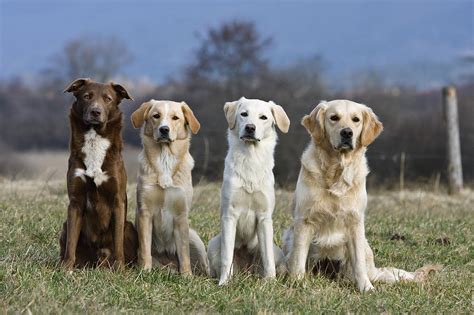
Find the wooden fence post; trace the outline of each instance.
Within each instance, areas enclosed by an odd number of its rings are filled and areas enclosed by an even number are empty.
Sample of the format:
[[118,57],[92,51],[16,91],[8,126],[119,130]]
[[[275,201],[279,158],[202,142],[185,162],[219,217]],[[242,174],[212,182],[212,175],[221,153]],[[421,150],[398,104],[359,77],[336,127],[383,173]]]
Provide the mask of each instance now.
[[447,171],[448,181],[448,188],[449,194],[457,194],[462,190],[463,186],[462,165],[458,118],[458,112],[456,90],[454,86],[448,86],[443,89],[443,107],[446,125],[447,135],[447,149],[448,167]]

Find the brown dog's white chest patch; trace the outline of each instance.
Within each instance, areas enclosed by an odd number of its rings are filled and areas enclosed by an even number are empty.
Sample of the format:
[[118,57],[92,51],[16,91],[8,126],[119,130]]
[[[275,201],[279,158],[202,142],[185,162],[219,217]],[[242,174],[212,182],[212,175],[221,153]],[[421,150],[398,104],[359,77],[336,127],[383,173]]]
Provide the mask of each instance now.
[[75,172],[75,176],[80,177],[85,183],[86,179],[85,176],[92,178],[97,186],[99,186],[103,183],[107,181],[109,177],[106,173],[102,171],[102,165],[104,161],[107,151],[110,146],[110,141],[106,138],[99,135],[97,133],[94,129],[90,129],[84,136],[84,142],[83,146],[81,150],[85,156],[83,161],[86,169],[76,168]]

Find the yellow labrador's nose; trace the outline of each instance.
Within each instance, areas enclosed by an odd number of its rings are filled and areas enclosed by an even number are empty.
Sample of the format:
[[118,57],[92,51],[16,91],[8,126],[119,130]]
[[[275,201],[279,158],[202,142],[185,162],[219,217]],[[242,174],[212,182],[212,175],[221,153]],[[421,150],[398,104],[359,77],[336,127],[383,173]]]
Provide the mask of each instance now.
[[353,134],[353,131],[349,128],[345,128],[341,130],[340,134],[342,138],[344,138],[348,139],[352,138]]

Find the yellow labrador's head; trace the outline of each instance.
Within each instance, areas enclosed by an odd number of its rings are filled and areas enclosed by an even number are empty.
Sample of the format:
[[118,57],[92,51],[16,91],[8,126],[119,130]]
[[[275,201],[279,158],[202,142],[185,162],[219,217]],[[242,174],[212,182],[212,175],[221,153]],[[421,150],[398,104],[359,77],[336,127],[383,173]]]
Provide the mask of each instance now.
[[320,103],[310,114],[305,116],[302,121],[302,125],[305,127],[319,145],[329,144],[332,149],[341,152],[348,152],[360,147],[365,147],[372,143],[381,132],[383,130],[383,126],[371,109],[365,105],[346,100],[335,100],[333,101]]
[[150,100],[144,103],[132,114],[131,119],[134,128],[141,128],[145,123],[144,130],[144,135],[151,137],[156,141],[160,143],[170,143],[176,140],[186,139],[189,135],[189,129],[195,135],[200,128],[200,124],[187,104],[183,102],[163,101]]
[[276,104],[272,101],[268,102],[256,99],[247,99],[243,97],[237,101],[227,102],[224,106],[224,111],[230,130],[243,141],[247,143],[257,143],[264,139],[274,135],[274,126],[276,125],[283,133],[287,133],[289,129],[290,123],[289,119],[281,106]]

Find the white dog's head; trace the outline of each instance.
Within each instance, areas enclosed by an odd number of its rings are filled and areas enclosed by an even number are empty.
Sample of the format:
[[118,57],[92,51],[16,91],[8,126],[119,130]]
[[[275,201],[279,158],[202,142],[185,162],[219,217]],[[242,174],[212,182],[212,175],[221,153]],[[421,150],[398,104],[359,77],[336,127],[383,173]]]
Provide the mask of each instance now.
[[288,132],[290,124],[289,119],[281,106],[276,104],[272,101],[267,102],[255,99],[247,99],[243,97],[235,102],[227,102],[224,106],[225,115],[228,122],[229,128],[237,137],[246,143],[257,143],[273,135],[275,125],[284,133]]
[[371,109],[365,105],[347,100],[335,100],[333,101],[320,103],[309,115],[303,116],[302,125],[304,126],[319,145],[329,144],[332,149],[341,152],[349,152],[360,147],[365,147],[372,143],[375,139],[383,130],[383,125]]

